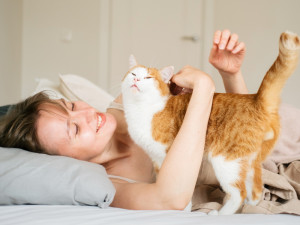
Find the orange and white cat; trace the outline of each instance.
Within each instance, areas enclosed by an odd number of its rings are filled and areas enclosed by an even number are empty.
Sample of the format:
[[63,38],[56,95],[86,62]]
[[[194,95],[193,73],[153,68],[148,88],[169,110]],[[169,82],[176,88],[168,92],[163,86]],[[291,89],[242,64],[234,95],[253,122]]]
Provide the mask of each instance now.
[[[257,204],[260,199],[262,191],[261,164],[270,152],[278,137],[280,128],[278,112],[280,101],[280,94],[285,82],[297,66],[300,44],[299,37],[291,32],[286,32],[281,34],[279,45],[279,55],[265,76],[257,93],[247,95],[224,93],[215,93],[207,130],[205,152],[212,165],[217,178],[223,190],[227,195],[227,201],[220,211],[213,210],[209,214],[234,214],[245,200],[249,204]],[[156,165],[160,167],[182,123],[191,94],[171,95],[168,84],[173,74],[173,67],[167,67],[161,70],[146,67],[138,64],[133,56],[130,56],[130,70],[125,76],[122,83],[122,88],[124,111],[128,126],[128,130],[133,140],[145,150]]]

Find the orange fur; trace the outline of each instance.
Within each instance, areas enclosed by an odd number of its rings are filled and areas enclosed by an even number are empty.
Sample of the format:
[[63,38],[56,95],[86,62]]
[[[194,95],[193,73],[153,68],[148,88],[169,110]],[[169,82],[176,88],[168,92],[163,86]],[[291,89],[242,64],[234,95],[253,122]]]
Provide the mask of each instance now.
[[[252,200],[259,200],[262,190],[261,163],[271,151],[278,137],[280,128],[278,111],[280,100],[280,94],[285,82],[293,72],[297,64],[298,58],[300,41],[298,37],[289,33],[283,33],[280,38],[280,42],[279,55],[274,63],[265,76],[257,94],[250,94],[246,95],[225,93],[215,93],[211,113],[208,124],[205,147],[205,153],[211,152],[212,157],[222,156],[229,162],[241,158],[240,167],[239,179],[231,185],[239,189],[242,201],[246,198],[247,194],[245,182],[246,182],[247,173],[252,169],[253,173]],[[152,121],[152,135],[155,140],[164,144],[171,145],[182,123],[191,94],[183,94],[185,95],[170,96],[164,110],[155,114]],[[169,94],[166,90],[167,85],[159,78],[158,79],[158,85],[163,96]],[[159,71],[153,68],[148,71],[152,77],[159,77]],[[265,135],[270,132],[274,135],[269,139],[265,141]],[[256,156],[250,164],[247,160],[251,155]],[[231,193],[227,193],[229,197]]]
[[239,175],[240,177],[240,179],[234,183],[234,186],[238,188],[240,191],[240,193],[242,201],[246,198],[247,194],[247,192],[245,182],[247,175],[247,171],[249,170],[247,162],[245,159],[241,161],[241,170]]
[[254,201],[259,200],[260,200],[262,190],[261,190],[263,183],[262,184],[262,179],[261,162],[262,162],[260,157],[259,157],[253,162],[252,167],[253,168],[254,168],[253,186],[252,193],[252,198]]

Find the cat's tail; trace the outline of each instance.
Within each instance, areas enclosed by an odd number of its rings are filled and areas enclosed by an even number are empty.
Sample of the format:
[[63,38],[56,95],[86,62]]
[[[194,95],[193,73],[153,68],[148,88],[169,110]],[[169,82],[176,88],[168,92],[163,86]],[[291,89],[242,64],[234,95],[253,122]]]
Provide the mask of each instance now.
[[299,37],[295,34],[288,31],[281,34],[279,44],[279,54],[277,58],[271,67],[266,74],[259,89],[257,93],[257,100],[259,104],[263,104],[264,108],[270,113],[275,113],[278,109],[280,101],[280,97],[281,91],[286,81],[294,71],[297,65],[299,54],[300,45],[300,41]]

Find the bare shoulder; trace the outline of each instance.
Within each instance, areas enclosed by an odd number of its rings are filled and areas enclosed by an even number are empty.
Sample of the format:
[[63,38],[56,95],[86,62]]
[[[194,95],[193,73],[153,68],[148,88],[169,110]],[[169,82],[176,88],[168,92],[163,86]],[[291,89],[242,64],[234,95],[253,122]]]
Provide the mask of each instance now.
[[114,102],[118,103],[123,104],[122,95],[121,93],[120,95],[115,98]]

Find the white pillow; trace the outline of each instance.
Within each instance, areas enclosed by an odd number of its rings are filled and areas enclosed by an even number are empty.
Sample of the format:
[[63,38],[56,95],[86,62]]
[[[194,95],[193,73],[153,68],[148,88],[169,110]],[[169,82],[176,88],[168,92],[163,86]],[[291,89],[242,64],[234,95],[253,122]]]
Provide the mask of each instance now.
[[98,110],[104,112],[109,105],[114,99],[111,95],[104,90],[94,84],[88,80],[84,78],[77,75],[69,74],[64,75],[59,75],[60,79],[60,83],[58,84],[44,78],[40,78],[37,80],[38,84],[33,94],[32,95],[37,93],[41,91],[46,91],[49,95],[51,99],[59,99],[63,98],[70,101],[84,101]]
[[59,89],[63,95],[67,97],[70,101],[76,101],[78,100],[83,101],[87,103],[98,110],[104,112],[109,105],[114,99],[114,97],[112,96],[104,90],[94,84],[88,80],[84,78],[77,75],[71,74],[67,74],[65,75],[60,75],[60,82]]
[[63,98],[67,100],[70,100],[60,92],[59,88],[59,84],[56,83],[44,78],[39,78],[35,81],[37,81],[37,86],[35,90],[32,94],[33,95],[39,92],[44,91],[48,94],[51,99],[59,99]]

